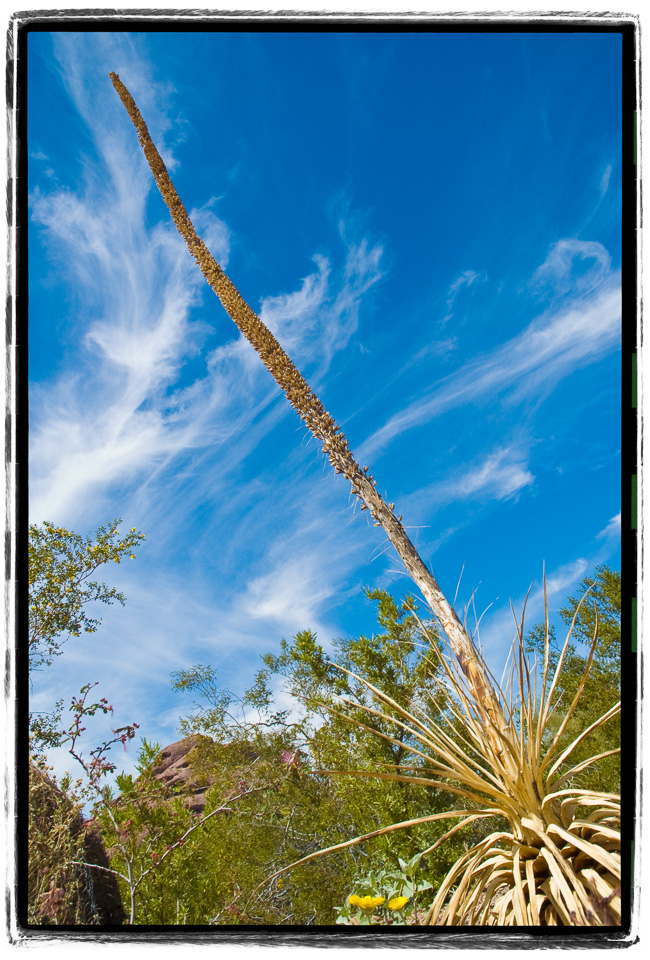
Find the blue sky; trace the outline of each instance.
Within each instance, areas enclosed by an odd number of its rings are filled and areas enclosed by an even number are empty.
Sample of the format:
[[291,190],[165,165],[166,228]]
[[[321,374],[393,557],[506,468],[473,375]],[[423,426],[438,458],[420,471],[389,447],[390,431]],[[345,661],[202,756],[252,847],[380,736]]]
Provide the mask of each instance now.
[[529,625],[541,617],[541,570],[546,563],[552,612],[599,563],[620,564],[620,476],[621,36],[602,34],[239,34],[33,33],[29,38],[30,517],[87,533],[116,516],[147,534],[137,557],[105,572],[127,596],[127,607],[106,608],[98,634],[67,641],[64,656],[34,682],[32,709],[43,709],[98,679],[121,724],[136,720],[147,738],[169,744],[189,703],[170,691],[169,674],[198,662],[216,665],[221,684],[239,693],[252,681],[260,656],[305,627],[315,629],[325,647],[336,637],[374,631],[373,607],[362,597],[362,586],[384,586],[399,597],[412,589],[384,535],[361,512],[203,280],[174,229],[107,72],[118,71],[140,108],[198,231],[250,304],[273,330],[345,432],[353,451],[371,470],[447,594],[462,612],[476,590],[483,648],[499,673],[513,634],[510,598],[518,610],[530,585]]

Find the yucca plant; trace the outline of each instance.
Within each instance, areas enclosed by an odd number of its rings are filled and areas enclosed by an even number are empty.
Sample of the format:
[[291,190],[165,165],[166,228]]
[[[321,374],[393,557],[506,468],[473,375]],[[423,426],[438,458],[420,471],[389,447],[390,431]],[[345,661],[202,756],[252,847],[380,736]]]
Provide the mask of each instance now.
[[[569,744],[561,742],[587,681],[597,640],[596,633],[578,690],[554,734],[549,734],[549,720],[560,705],[553,700],[579,610],[578,606],[552,677],[549,670],[549,627],[547,618],[544,662],[530,662],[525,653],[522,615],[512,647],[512,659],[505,684],[497,686],[508,726],[502,741],[503,751],[496,751],[484,728],[471,686],[456,660],[432,641],[428,647],[442,669],[430,671],[444,698],[443,718],[435,721],[424,712],[410,712],[363,678],[353,675],[375,696],[376,708],[341,698],[343,703],[390,721],[408,735],[400,741],[413,756],[413,765],[390,771],[315,771],[328,774],[369,777],[421,785],[429,789],[442,790],[469,802],[464,807],[385,828],[349,842],[348,846],[379,834],[434,819],[458,818],[458,822],[421,855],[430,854],[456,832],[479,820],[501,819],[503,827],[486,836],[459,859],[440,886],[425,923],[449,925],[617,925],[621,923],[620,798],[615,794],[582,789],[573,781],[591,765],[620,751],[610,749],[571,766],[571,753],[588,735],[620,713],[620,702],[614,705]],[[518,773],[511,775],[513,763],[504,763],[504,755],[511,758]],[[348,715],[349,722],[364,725]]]
[[619,797],[572,787],[572,779],[611,750],[567,769],[572,750],[591,732],[619,712],[616,705],[565,748],[561,739],[586,683],[597,639],[595,635],[584,677],[555,734],[549,738],[549,720],[556,706],[554,698],[571,631],[554,674],[550,677],[548,614],[543,664],[529,664],[524,651],[523,621],[518,627],[509,674],[503,688],[493,678],[483,656],[408,537],[395,508],[381,497],[369,469],[358,465],[342,432],[270,331],[246,303],[196,233],[134,101],[116,73],[110,78],[134,125],[155,180],[172,217],[202,273],[243,335],[248,339],[312,434],[318,439],[334,470],[349,479],[354,495],[386,533],[443,630],[448,647],[442,651],[432,642],[432,656],[439,657],[446,708],[445,722],[409,712],[361,677],[356,678],[374,694],[378,707],[362,706],[368,713],[383,716],[409,734],[413,767],[372,771],[337,771],[351,776],[369,776],[419,784],[428,789],[445,790],[464,801],[460,808],[398,823],[315,854],[299,862],[399,829],[445,818],[459,820],[435,845],[477,820],[499,817],[504,826],[471,848],[453,867],[438,891],[426,921],[433,924],[594,925],[621,923]]

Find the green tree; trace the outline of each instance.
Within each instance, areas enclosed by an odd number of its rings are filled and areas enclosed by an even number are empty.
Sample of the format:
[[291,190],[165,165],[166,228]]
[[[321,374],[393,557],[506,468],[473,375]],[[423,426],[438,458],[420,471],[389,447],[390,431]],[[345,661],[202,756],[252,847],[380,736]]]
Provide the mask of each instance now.
[[124,606],[124,596],[115,588],[91,579],[99,567],[111,561],[118,563],[128,554],[131,559],[136,559],[133,551],[145,535],[132,528],[126,536],[120,537],[118,531],[120,520],[116,519],[109,524],[99,527],[93,536],[85,537],[50,522],[30,526],[28,550],[29,562],[29,669],[33,671],[52,664],[54,657],[62,653],[61,647],[68,637],[96,631],[101,619],[88,616],[85,607],[96,602],[110,604],[116,601]]
[[[388,773],[401,773],[404,765],[411,765],[413,761],[405,743],[407,736],[403,728],[379,715],[369,716],[360,706],[373,704],[367,687],[357,680],[355,675],[361,676],[408,710],[437,712],[432,662],[413,611],[416,605],[410,597],[400,606],[385,590],[366,591],[366,597],[376,604],[381,633],[334,640],[332,656],[328,656],[311,631],[300,632],[291,642],[281,641],[279,655],[268,654],[263,657],[266,670],[259,679],[267,682],[272,673],[285,677],[285,690],[304,706],[305,716],[302,731],[315,768],[336,771],[358,771],[383,770]],[[336,775],[335,788],[354,820],[354,833],[366,833],[385,825],[408,819],[423,804],[422,792],[408,784]],[[375,842],[383,856],[392,853],[408,860],[419,850],[423,849],[421,831],[413,831],[404,835],[395,834]],[[344,701],[348,706],[346,713],[353,723],[339,712]]]
[[[31,525],[29,529],[28,552],[28,573],[29,595],[28,632],[29,666],[30,675],[52,665],[54,658],[62,654],[62,648],[69,637],[96,631],[102,619],[88,615],[87,607],[97,602],[107,604],[117,602],[124,605],[125,598],[117,589],[94,579],[97,569],[110,562],[119,563],[125,556],[135,560],[134,551],[145,535],[133,527],[124,537],[119,534],[120,519],[115,519],[110,523],[99,527],[92,536],[85,537],[47,521],[42,525]],[[60,720],[64,701],[58,701],[51,712],[30,712],[31,751],[41,756],[43,750],[60,744],[62,735]]]
[[[236,889],[249,893],[271,873],[317,850],[419,815],[445,809],[448,798],[403,782],[344,775],[349,771],[398,773],[412,767],[413,758],[406,749],[407,735],[401,727],[378,715],[369,717],[360,704],[370,704],[367,688],[352,675],[362,675],[412,710],[433,713],[444,726],[445,718],[440,714],[431,644],[438,641],[434,631],[423,635],[412,598],[399,605],[386,591],[366,591],[367,598],[376,604],[380,633],[335,641],[330,658],[310,630],[302,631],[291,642],[282,639],[278,655],[266,654],[253,686],[239,698],[219,687],[214,669],[200,664],[172,675],[176,691],[195,694],[198,700],[180,725],[183,734],[202,736],[202,754],[194,763],[206,778],[227,773],[232,779],[243,756],[255,757],[246,778],[257,785],[270,784],[247,802],[238,804],[237,815],[212,826],[196,855],[226,866],[228,896]],[[389,867],[395,870],[434,843],[447,827],[432,824],[396,833],[310,862],[279,878],[251,907],[247,922],[335,922],[334,910],[365,877]],[[442,877],[469,838],[452,837],[421,869],[427,880]],[[280,675],[296,705],[291,711],[279,709],[272,691],[273,675]],[[238,903],[222,906],[218,922],[231,922]],[[178,894],[181,905],[194,886],[188,883]],[[342,701],[347,701],[352,722],[339,713]],[[287,892],[291,891],[290,910],[284,913]],[[208,902],[217,903],[216,886]],[[284,775],[278,782],[278,768],[285,767]]]
[[[154,775],[155,757],[151,754],[142,765],[139,778],[119,777],[120,794],[112,808],[113,819],[105,809],[100,815],[106,842],[112,853],[111,866],[122,875],[123,897],[129,897],[125,866],[129,857],[137,885],[137,924],[305,924],[334,922],[334,906],[345,895],[346,864],[357,865],[351,856],[332,858],[261,889],[257,897],[251,894],[272,872],[327,843],[341,813],[325,779],[305,777],[301,758],[285,749],[288,743],[285,732],[259,731],[259,737],[241,737],[232,729],[229,742],[217,742],[206,736],[192,736],[184,763],[191,771],[191,782],[173,794]],[[194,786],[208,787],[203,809],[194,812]]]
[[[576,695],[587,665],[588,653],[597,630],[598,638],[588,679],[576,711],[563,735],[561,744],[568,745],[620,698],[621,628],[621,574],[604,564],[596,568],[594,575],[583,579],[575,596],[568,598],[567,604],[558,612],[567,629],[576,618],[554,701],[568,706]],[[575,782],[584,787],[615,793],[620,790],[620,756],[614,752],[576,775]],[[571,764],[576,765],[591,755],[613,751],[621,747],[620,715],[587,736],[572,755]],[[526,638],[528,649],[543,657],[544,646],[544,624],[536,624]],[[555,669],[561,653],[561,648],[551,628],[551,669]],[[558,728],[558,719],[549,724],[548,737],[553,736]]]
[[[30,526],[28,541],[28,583],[29,587],[28,646],[30,674],[50,667],[69,637],[96,631],[101,620],[88,612],[88,606],[96,602],[124,604],[124,596],[116,589],[93,578],[102,565],[135,556],[134,551],[145,535],[132,528],[124,537],[119,534],[120,519],[97,528],[94,535],[85,537],[50,522]],[[65,701],[59,700],[49,712],[30,711],[28,914],[31,923],[48,916],[71,922],[71,909],[78,919],[83,913],[80,899],[85,880],[74,862],[84,858],[81,810],[87,797],[82,778],[74,782],[68,774],[58,784],[47,763],[47,750],[75,741],[61,719]],[[87,709],[88,714],[113,711],[105,700]],[[75,711],[76,698],[69,709]]]
[[[164,881],[168,889],[171,882],[189,922],[304,924],[334,922],[334,906],[340,902],[363,854],[359,851],[345,852],[313,866],[309,865],[263,889],[249,902],[251,894],[271,873],[335,840],[348,840],[353,824],[350,816],[327,777],[310,776],[313,766],[306,752],[302,720],[291,717],[288,710],[279,709],[266,682],[266,671],[259,672],[252,687],[240,697],[220,688],[213,667],[198,665],[172,675],[174,690],[199,696],[193,711],[181,721],[181,733],[199,738],[192,768],[199,780],[213,785],[207,796],[211,804],[235,791],[239,800],[228,816],[217,818],[202,835],[195,838],[192,863],[198,864],[193,882],[186,876],[184,885],[178,883],[179,871]],[[200,866],[204,860],[219,868],[206,873]],[[195,894],[200,879],[202,896]]]

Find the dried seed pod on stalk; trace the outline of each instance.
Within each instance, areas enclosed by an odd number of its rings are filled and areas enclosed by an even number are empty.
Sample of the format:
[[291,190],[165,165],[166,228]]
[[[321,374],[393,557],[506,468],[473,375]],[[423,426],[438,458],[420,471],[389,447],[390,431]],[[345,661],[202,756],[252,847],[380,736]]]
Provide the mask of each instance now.
[[[334,470],[347,476],[353,492],[385,532],[445,633],[453,658],[442,655],[449,709],[454,719],[456,740],[425,717],[417,718],[359,677],[380,703],[391,710],[390,719],[407,730],[423,747],[413,751],[425,766],[412,769],[427,776],[345,771],[346,775],[364,775],[415,782],[436,789],[445,789],[470,801],[470,807],[390,826],[332,849],[337,849],[416,823],[461,816],[462,820],[444,836],[479,818],[500,815],[510,824],[510,831],[492,835],[459,860],[442,885],[427,922],[533,924],[540,923],[597,924],[603,921],[593,905],[602,900],[608,913],[620,916],[620,897],[612,884],[620,883],[620,858],[616,852],[615,797],[574,791],[558,791],[557,771],[583,736],[558,756],[553,752],[576,705],[587,675],[549,750],[542,745],[563,656],[548,690],[548,626],[541,699],[524,655],[522,626],[513,659],[520,697],[513,699],[514,683],[503,692],[493,680],[486,663],[406,533],[401,520],[379,494],[372,476],[358,465],[342,432],[271,332],[247,304],[197,234],[135,103],[116,73],[109,76],[134,125],[153,176],[175,224],[200,269],[232,320],[254,348],[309,430],[318,439]],[[576,812],[593,806],[594,800],[600,803],[590,815],[576,819]],[[593,728],[615,714],[610,710]]]

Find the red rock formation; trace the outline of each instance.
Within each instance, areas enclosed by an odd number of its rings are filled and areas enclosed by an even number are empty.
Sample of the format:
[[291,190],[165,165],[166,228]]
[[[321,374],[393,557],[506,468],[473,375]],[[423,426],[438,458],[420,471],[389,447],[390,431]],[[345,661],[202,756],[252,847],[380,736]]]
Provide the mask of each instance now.
[[155,778],[161,781],[174,795],[187,794],[186,806],[194,812],[201,813],[206,803],[205,795],[211,783],[200,784],[195,773],[192,769],[192,761],[196,760],[198,744],[207,738],[197,735],[192,735],[163,748],[158,756],[156,765],[151,769]]
[[[228,747],[219,747],[210,738],[200,735],[193,735],[182,739],[164,748],[158,755],[158,761],[152,769],[154,777],[164,783],[173,795],[186,794],[185,805],[194,813],[202,813],[206,803],[206,793],[216,781],[216,776],[206,772],[207,762],[206,753],[201,758],[199,748],[202,746],[207,749],[211,747],[221,751],[228,751]],[[232,767],[232,779],[236,784],[237,770],[241,767],[247,767],[255,761],[257,754],[251,746],[240,743],[236,745],[237,757],[237,765]]]

